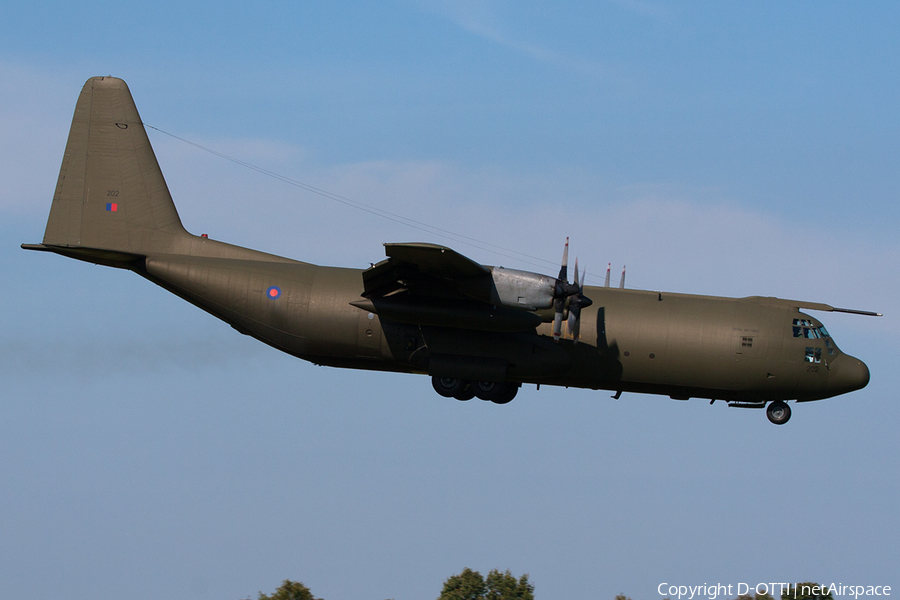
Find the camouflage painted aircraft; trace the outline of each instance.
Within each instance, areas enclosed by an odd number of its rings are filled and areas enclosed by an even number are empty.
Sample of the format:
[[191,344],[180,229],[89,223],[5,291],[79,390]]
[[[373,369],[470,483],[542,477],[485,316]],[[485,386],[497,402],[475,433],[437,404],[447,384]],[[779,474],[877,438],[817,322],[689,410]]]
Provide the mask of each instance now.
[[42,244],[22,244],[24,249],[45,251],[88,262],[130,270],[230,324],[235,329],[294,356],[322,365],[430,375],[439,395],[465,400],[475,397],[501,404],[511,401],[523,383],[610,390],[667,395],[675,399],[702,398],[727,401],[730,406],[764,408],[771,422],[782,425],[791,417],[787,400],[806,401],[822,399],[864,388],[870,379],[865,363],[840,351],[822,323],[799,309],[871,314],[822,304],[765,297],[728,298],[610,288],[584,286],[575,267],[574,284],[567,281],[566,251],[558,277],[482,265],[443,246],[424,243],[386,243],[387,259],[365,270],[317,266],[193,235],[184,230],[127,85],[120,79],[98,76],[87,81],[78,100]]

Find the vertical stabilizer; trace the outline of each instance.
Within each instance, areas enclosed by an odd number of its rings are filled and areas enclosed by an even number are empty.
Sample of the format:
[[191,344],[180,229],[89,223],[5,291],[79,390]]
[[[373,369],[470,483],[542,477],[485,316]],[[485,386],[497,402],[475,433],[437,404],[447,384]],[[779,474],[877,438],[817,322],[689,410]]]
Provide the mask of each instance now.
[[88,249],[140,255],[172,248],[177,240],[188,235],[182,225],[128,87],[120,78],[96,77],[86,81],[77,103],[43,241],[44,246]]

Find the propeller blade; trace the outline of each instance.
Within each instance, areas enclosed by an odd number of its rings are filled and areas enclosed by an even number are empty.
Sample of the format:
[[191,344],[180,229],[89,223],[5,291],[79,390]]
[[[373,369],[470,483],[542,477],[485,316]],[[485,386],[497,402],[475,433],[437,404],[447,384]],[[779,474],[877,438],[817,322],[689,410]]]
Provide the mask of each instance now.
[[563,282],[567,282],[567,267],[569,244],[569,238],[567,237],[566,239],[562,261],[558,279]]
[[579,281],[579,277],[576,257],[575,274],[575,284],[578,289],[577,294],[572,297],[570,301],[568,323],[568,331],[572,334],[574,343],[577,343],[580,336],[580,323],[581,309],[592,305],[592,300],[583,295],[583,284],[586,273],[586,267],[582,272]]
[[580,316],[574,318],[573,322],[573,317],[570,313],[570,332],[573,337],[573,343],[577,345],[579,338],[580,320]]
[[570,305],[568,321],[567,323],[568,331],[573,337],[574,342],[577,343],[579,338],[580,322],[580,317],[581,307],[574,298]]
[[586,266],[582,271],[581,277],[581,281],[579,289],[579,293],[583,298],[584,285],[586,274]]
[[558,342],[561,336],[561,326],[565,309],[565,301],[569,294],[569,285],[567,279],[567,270],[569,243],[568,236],[565,243],[561,266],[554,290],[554,307],[555,311],[554,318],[554,323],[552,332],[554,341]]
[[576,256],[574,270],[574,285],[578,293],[571,298],[570,303],[569,315],[567,325],[569,332],[573,337],[576,344],[579,336],[580,314],[580,308],[579,298],[582,288],[579,283],[578,259]]
[[560,304],[564,305],[564,301],[557,299],[556,302],[556,310],[554,318],[553,331],[553,339],[558,342],[561,336],[561,326],[562,322],[563,312],[560,308]]

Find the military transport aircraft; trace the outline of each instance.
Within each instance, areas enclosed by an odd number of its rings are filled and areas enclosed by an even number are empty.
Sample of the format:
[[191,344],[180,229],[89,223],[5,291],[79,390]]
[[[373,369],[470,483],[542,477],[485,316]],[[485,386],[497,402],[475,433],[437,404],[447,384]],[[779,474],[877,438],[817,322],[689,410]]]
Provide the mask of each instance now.
[[289,354],[322,365],[431,375],[437,393],[461,400],[479,398],[501,404],[511,401],[523,383],[611,390],[617,399],[623,392],[663,394],[679,400],[694,397],[726,401],[730,406],[764,408],[771,422],[782,425],[791,417],[787,400],[819,400],[865,387],[870,379],[865,363],[840,351],[822,323],[799,309],[874,314],[821,304],[764,297],[729,298],[611,288],[583,286],[575,263],[574,283],[567,282],[567,245],[558,277],[482,265],[443,246],[425,243],[386,243],[386,259],[365,270],[318,266],[192,235],[182,225],[128,87],[117,77],[89,78],[78,99],[42,244],[22,244],[25,249],[51,252],[92,263],[131,270],[255,338]]

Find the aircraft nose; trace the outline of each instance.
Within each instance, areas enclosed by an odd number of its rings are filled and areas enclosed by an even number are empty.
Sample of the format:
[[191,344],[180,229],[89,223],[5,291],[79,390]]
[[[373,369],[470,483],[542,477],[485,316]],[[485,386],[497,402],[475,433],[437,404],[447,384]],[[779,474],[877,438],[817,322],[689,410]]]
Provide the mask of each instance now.
[[832,380],[832,384],[836,389],[837,393],[845,393],[863,388],[869,383],[870,375],[867,365],[862,361],[850,355],[845,355],[836,360],[831,373]]

